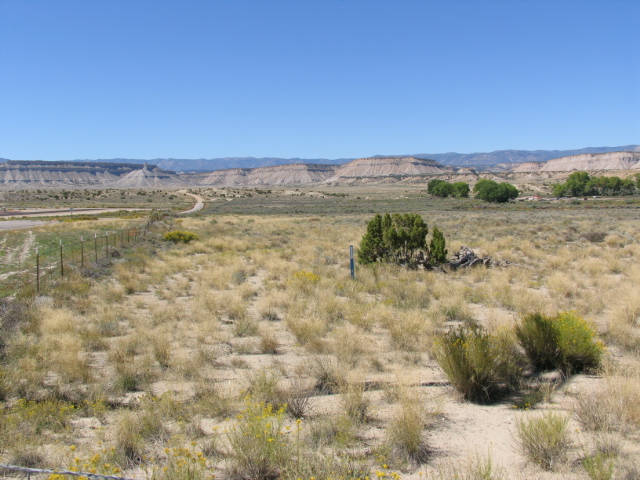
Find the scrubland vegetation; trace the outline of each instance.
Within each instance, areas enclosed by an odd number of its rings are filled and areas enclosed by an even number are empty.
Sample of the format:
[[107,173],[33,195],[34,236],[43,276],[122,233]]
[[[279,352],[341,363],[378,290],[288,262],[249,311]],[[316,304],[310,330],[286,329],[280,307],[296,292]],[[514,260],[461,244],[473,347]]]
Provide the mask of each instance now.
[[[285,479],[336,478],[631,479],[640,477],[640,295],[640,236],[636,208],[517,210],[512,207],[462,210],[445,203],[413,210],[416,199],[398,200],[388,211],[414,211],[446,234],[449,253],[464,245],[510,266],[452,271],[413,270],[383,262],[357,268],[355,281],[349,277],[349,245],[359,245],[378,200],[368,206],[363,197],[358,211],[327,215],[251,215],[206,213],[158,222],[148,240],[115,261],[101,278],[66,277],[63,284],[37,298],[26,294],[1,302],[0,449],[3,463],[48,467],[57,466],[144,479]],[[162,240],[171,231],[195,234],[188,243]]]

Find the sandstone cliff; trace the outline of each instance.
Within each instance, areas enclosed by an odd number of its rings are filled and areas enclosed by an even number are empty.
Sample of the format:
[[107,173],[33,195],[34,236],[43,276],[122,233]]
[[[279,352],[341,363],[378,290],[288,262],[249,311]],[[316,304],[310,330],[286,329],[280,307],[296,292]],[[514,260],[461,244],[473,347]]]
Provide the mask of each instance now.
[[0,164],[0,185],[20,187],[56,187],[102,185],[116,180],[121,176],[140,168],[140,165],[73,162],[18,161],[9,161]]
[[381,180],[386,177],[436,175],[452,173],[455,170],[451,167],[444,166],[433,160],[414,158],[416,157],[368,157],[354,160],[338,168],[334,175],[325,181],[332,183],[348,182],[354,179],[369,179],[370,181]]
[[306,164],[292,164],[266,167],[220,170],[204,174],[190,174],[186,175],[190,182],[201,185],[230,186],[236,186],[249,185],[253,186],[264,185],[297,185],[319,183],[330,177],[336,170],[338,166],[332,165]]
[[142,169],[133,170],[107,186],[115,188],[164,188],[181,187],[190,185],[190,183],[175,173],[157,168],[150,168],[145,164]]
[[516,173],[555,172],[588,171],[627,170],[640,169],[640,152],[612,152],[608,153],[584,154],[562,157],[550,160],[546,162],[529,162],[518,165],[512,171]]

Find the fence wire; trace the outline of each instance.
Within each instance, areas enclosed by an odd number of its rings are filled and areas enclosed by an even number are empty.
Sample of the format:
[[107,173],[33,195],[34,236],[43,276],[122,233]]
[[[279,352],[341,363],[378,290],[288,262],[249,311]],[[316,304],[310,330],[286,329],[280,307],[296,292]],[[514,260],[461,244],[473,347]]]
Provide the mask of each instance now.
[[60,475],[75,476],[80,477],[95,478],[111,480],[136,480],[131,478],[113,476],[84,472],[77,472],[61,469],[44,469],[30,468],[12,465],[0,464],[0,469],[8,470],[25,473],[27,474],[27,479],[31,479],[31,474],[47,474],[51,475],[55,474]]
[[107,262],[112,258],[117,257],[118,248],[123,248],[137,243],[145,237],[151,225],[164,218],[165,214],[153,213],[144,225],[140,227],[111,231],[104,234],[94,233],[93,237],[81,237],[80,241],[74,241],[70,242],[61,240],[57,243],[51,243],[37,247],[26,259],[20,259],[12,264],[2,265],[4,272],[0,277],[4,294],[9,294],[28,289],[33,289],[38,293],[48,288],[57,280],[74,271],[84,275],[90,275],[93,268],[101,266],[101,262]]

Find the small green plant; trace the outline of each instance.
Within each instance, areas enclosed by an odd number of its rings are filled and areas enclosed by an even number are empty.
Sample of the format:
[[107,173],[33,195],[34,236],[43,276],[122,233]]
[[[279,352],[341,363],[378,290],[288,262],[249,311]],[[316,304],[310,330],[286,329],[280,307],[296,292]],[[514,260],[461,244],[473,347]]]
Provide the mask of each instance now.
[[568,418],[559,414],[549,412],[540,417],[527,420],[521,418],[516,420],[516,439],[518,447],[527,459],[546,470],[553,470],[566,459],[567,452],[571,446],[571,442],[567,428]]
[[392,460],[402,468],[408,464],[417,465],[424,463],[428,459],[429,451],[427,445],[424,439],[423,432],[425,424],[425,411],[420,397],[408,395],[406,392],[401,398],[397,409],[387,429],[387,438],[386,443]]
[[341,402],[346,415],[350,418],[357,424],[365,423],[368,419],[368,412],[370,405],[370,401],[364,394],[365,392],[364,383],[359,382],[355,383],[346,383],[342,385],[341,392]]
[[324,394],[334,394],[338,392],[343,376],[341,373],[340,367],[337,361],[334,357],[317,355],[317,356],[313,357],[310,367],[316,379],[315,390]]
[[308,415],[310,408],[310,400],[313,390],[300,379],[294,379],[287,390],[283,393],[286,406],[286,410],[287,414],[294,418],[299,419],[306,417]]
[[486,403],[496,400],[519,386],[522,369],[522,364],[519,354],[509,339],[498,335],[491,335],[482,328],[476,325],[451,328],[447,333],[440,336],[436,342],[435,354],[436,359],[454,387],[466,399],[473,402]]
[[199,240],[199,236],[195,233],[188,231],[172,231],[166,233],[163,237],[164,241],[170,241],[174,243],[188,243],[194,240]]
[[613,478],[614,468],[614,459],[610,456],[602,452],[598,452],[591,456],[587,456],[582,459],[581,463],[587,474],[591,480],[610,480]]
[[516,327],[516,335],[520,344],[534,367],[541,369],[548,369],[557,368],[567,372],[579,372],[595,369],[600,365],[604,348],[601,342],[596,339],[595,331],[584,319],[572,312],[562,312],[553,317],[549,317],[536,313],[525,316],[521,324]]
[[455,464],[448,466],[448,468],[439,468],[437,474],[430,475],[429,480],[449,480],[453,479],[458,480],[507,480],[507,476],[504,468],[494,462],[490,451],[486,457],[477,453],[468,457],[466,464],[462,466]]
[[283,403],[283,392],[278,385],[279,381],[278,375],[272,371],[262,369],[249,376],[249,385],[246,391],[247,395],[251,397],[254,402],[260,402],[278,409]]

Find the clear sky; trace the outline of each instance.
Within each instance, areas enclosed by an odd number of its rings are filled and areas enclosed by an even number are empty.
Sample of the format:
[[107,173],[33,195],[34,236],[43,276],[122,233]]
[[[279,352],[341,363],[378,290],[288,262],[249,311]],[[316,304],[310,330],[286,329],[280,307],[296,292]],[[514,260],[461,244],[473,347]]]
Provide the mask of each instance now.
[[0,0],[0,159],[210,158],[234,156],[321,158],[363,157],[368,155],[455,152],[466,153],[504,149],[562,149],[640,144],[640,0],[500,0],[368,0]]

